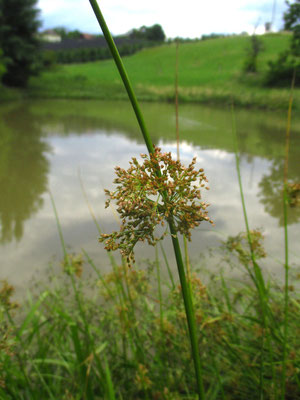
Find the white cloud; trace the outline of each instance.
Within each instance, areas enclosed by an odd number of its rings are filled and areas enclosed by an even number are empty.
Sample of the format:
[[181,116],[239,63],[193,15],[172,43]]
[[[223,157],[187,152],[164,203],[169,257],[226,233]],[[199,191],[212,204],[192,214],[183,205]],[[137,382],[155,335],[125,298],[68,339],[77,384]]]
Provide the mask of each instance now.
[[[129,0],[125,2],[120,0],[102,0],[100,4],[110,30],[115,34],[125,33],[134,27],[147,26],[157,23],[161,24],[168,37],[196,37],[213,32],[224,33],[239,33],[243,31],[253,32],[254,28],[258,23],[261,31],[264,23],[272,19],[273,0],[267,0],[263,2],[259,0],[217,0],[210,2],[204,2],[197,0],[187,0],[183,3],[169,0],[152,0],[151,2],[143,0]],[[57,26],[65,26],[71,29],[78,29],[84,31],[96,33],[100,29],[96,21],[88,0],[39,0],[38,6],[42,11],[41,15],[45,28]],[[275,25],[277,29],[281,27],[282,15],[285,8],[284,0],[277,0]]]

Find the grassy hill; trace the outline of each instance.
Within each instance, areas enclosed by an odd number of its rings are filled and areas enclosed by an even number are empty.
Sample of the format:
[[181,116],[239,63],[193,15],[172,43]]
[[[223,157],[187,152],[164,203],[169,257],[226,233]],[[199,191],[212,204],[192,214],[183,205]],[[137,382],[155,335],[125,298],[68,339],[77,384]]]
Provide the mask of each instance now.
[[[258,57],[258,74],[246,75],[242,72],[246,54],[246,50],[250,43],[249,37],[238,36],[181,44],[179,48],[179,96],[181,101],[224,104],[230,102],[232,98],[237,106],[253,106],[263,108],[287,108],[289,93],[289,89],[269,89],[262,87],[262,80],[267,67],[268,61],[276,59],[278,54],[289,47],[290,35],[281,33],[265,35],[261,37],[264,44],[264,50]],[[28,91],[29,97],[58,98],[126,99],[126,94],[122,84],[112,60],[107,60],[80,64],[60,65],[55,67],[30,81]],[[132,56],[123,59],[139,99],[155,101],[174,101],[174,91],[176,52],[175,43],[154,48],[146,49]],[[300,89],[295,91],[295,105],[299,105]]]

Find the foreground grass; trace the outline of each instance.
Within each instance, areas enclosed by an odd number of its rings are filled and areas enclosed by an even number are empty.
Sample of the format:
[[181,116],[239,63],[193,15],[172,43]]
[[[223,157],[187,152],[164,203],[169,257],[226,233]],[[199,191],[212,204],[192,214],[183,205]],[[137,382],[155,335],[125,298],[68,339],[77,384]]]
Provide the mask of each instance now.
[[[270,109],[287,108],[289,91],[284,89],[268,89],[262,87],[262,81],[269,60],[276,60],[278,53],[289,47],[290,35],[286,34],[271,34],[262,36],[265,49],[261,54],[258,61],[258,75],[244,75],[242,71],[246,53],[246,49],[249,44],[249,37],[230,37],[184,44],[180,45],[179,54],[179,101],[184,102],[191,102],[229,104],[233,99],[236,105],[247,107],[251,106]],[[122,84],[112,60],[98,62],[57,66],[53,70],[45,72],[39,77],[31,79],[27,93],[30,97],[53,98],[127,99]],[[174,101],[175,59],[176,55],[175,44],[144,50],[130,57],[124,57],[124,63],[128,72],[132,79],[135,92],[140,100],[157,101]],[[296,89],[294,106],[298,107],[300,91]]]
[[[10,298],[13,289],[7,284],[3,284],[0,293],[1,350],[0,355],[0,398],[4,400],[21,399],[195,399],[195,384],[180,288],[172,278],[161,286],[158,272],[164,263],[157,258],[154,262],[148,262],[142,269],[138,267],[132,268],[112,262],[112,272],[103,276],[92,260],[86,254],[69,257],[69,262],[62,264],[64,273],[50,275],[46,290],[42,290],[42,283],[38,285],[38,297],[31,293],[27,302],[16,309]],[[246,271],[250,263],[246,244],[238,237],[227,240],[223,255],[224,267],[243,268],[246,275],[239,281],[224,277],[222,270],[216,275],[197,271],[192,272],[190,283],[193,289],[200,349],[204,367],[204,382],[207,399],[259,399],[261,386],[263,399],[281,399],[281,388],[284,317],[283,306],[283,294],[280,282],[268,281],[268,316],[266,322],[262,322],[259,300],[255,286],[249,280]],[[300,299],[294,287],[290,287],[289,298],[290,316],[287,342],[286,387],[285,399],[300,399],[300,344],[299,340],[300,312]],[[94,268],[98,279],[81,279],[82,269]],[[258,256],[263,254],[263,249],[259,246]],[[205,286],[200,276],[206,281]]]

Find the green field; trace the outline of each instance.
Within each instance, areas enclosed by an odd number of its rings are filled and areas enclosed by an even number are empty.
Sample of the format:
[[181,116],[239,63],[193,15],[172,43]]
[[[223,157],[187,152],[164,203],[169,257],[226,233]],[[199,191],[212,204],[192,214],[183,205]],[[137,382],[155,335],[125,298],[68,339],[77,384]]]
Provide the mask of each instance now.
[[[258,74],[247,75],[242,72],[246,56],[246,50],[250,43],[250,38],[238,36],[181,44],[179,48],[179,96],[181,102],[192,102],[221,104],[230,103],[233,99],[236,105],[247,107],[272,108],[287,108],[289,93],[289,89],[269,89],[262,87],[262,81],[268,65],[268,61],[276,59],[278,54],[289,47],[290,34],[267,34],[261,37],[264,44],[264,50],[258,57]],[[67,65],[59,65],[35,78],[31,79],[27,92],[30,97],[49,98],[61,98],[126,99],[127,96],[112,60]],[[132,56],[124,58],[124,63],[139,99],[151,101],[174,101],[175,68],[176,60],[176,48],[175,43],[144,50]],[[300,89],[295,91],[295,106],[299,105]]]

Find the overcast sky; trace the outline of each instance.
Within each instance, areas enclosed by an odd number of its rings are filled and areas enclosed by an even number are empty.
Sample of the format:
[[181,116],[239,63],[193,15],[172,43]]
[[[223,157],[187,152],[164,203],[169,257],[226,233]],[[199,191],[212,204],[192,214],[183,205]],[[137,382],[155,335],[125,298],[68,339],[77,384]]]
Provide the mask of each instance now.
[[[183,1],[169,0],[97,0],[100,6],[110,30],[114,35],[125,33],[133,28],[138,28],[143,25],[150,26],[158,22],[163,28],[167,37],[173,38],[177,36],[194,38],[199,37],[203,34],[216,33],[239,33],[243,31],[253,33],[255,26],[257,33],[262,33],[265,22],[272,20],[274,0],[187,0]],[[42,29],[63,26],[71,30],[76,29],[88,33],[100,33],[99,28],[88,0],[38,0],[38,7],[41,11],[40,17],[43,23]],[[274,30],[281,29],[283,25],[282,16],[286,9],[285,0],[275,0],[275,7]]]

